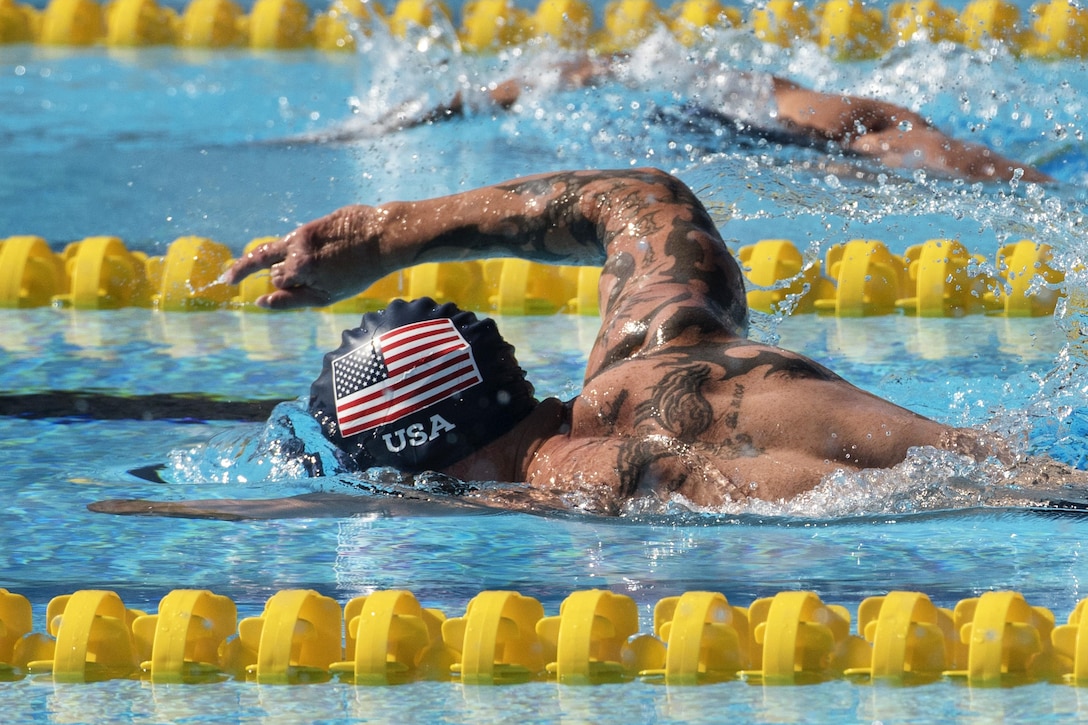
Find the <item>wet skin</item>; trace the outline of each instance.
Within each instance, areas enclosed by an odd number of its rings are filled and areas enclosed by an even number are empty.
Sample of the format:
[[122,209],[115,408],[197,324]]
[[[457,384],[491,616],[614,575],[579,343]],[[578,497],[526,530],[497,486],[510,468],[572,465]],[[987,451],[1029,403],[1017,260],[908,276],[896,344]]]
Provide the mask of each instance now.
[[[508,434],[444,471],[464,480],[529,483],[476,497],[482,504],[511,508],[579,508],[613,514],[632,496],[680,497],[699,506],[715,507],[752,498],[786,500],[814,487],[832,470],[895,466],[914,446],[932,446],[972,453],[984,444],[968,431],[954,430],[863,391],[802,355],[746,339],[748,312],[740,268],[727,249],[706,209],[682,182],[659,170],[564,172],[535,176],[431,200],[345,207],[245,256],[228,273],[231,283],[267,268],[277,289],[258,303],[274,309],[326,304],[355,294],[391,271],[419,263],[510,256],[563,264],[604,264],[600,285],[601,329],[589,355],[582,394],[566,404],[547,399]],[[100,503],[96,509],[118,513],[163,513],[213,516],[226,502],[175,502],[156,512],[154,501]],[[316,500],[285,499],[282,515],[350,514],[353,496],[324,496]],[[275,515],[274,504],[264,501],[253,512],[261,518]],[[230,518],[244,515],[245,502],[230,502]]]

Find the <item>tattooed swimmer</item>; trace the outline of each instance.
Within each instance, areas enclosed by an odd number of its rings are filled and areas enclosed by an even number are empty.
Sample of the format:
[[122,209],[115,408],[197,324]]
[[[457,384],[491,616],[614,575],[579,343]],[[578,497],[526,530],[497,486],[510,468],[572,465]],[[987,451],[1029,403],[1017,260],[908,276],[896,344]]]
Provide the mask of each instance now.
[[[428,300],[396,304],[344,334],[344,346],[329,355],[311,394],[311,410],[329,437],[364,468],[376,464],[412,471],[435,470],[463,480],[521,483],[482,501],[487,505],[512,508],[563,507],[570,502],[603,513],[615,513],[631,497],[681,497],[699,506],[718,507],[749,499],[788,500],[815,487],[832,471],[891,467],[903,461],[911,447],[930,446],[983,458],[991,452],[974,433],[940,424],[865,392],[802,355],[747,339],[748,311],[741,272],[703,205],[681,181],[663,172],[647,169],[546,174],[429,200],[344,207],[240,258],[227,274],[232,283],[265,268],[277,289],[257,302],[271,310],[326,304],[352,296],[387,274],[418,263],[514,256],[545,262],[603,266],[600,284],[601,329],[589,354],[582,393],[571,401],[538,400],[492,322]],[[361,496],[324,494],[278,500],[183,502],[110,501],[94,505],[97,511],[243,517],[348,515],[366,504]]]

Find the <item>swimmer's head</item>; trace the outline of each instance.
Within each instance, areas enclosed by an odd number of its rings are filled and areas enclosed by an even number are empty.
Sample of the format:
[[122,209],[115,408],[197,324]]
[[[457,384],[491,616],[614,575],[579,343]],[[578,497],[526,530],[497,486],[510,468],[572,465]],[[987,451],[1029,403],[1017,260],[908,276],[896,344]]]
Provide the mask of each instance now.
[[359,327],[343,332],[341,347],[325,356],[322,371],[311,387],[310,411],[328,438],[357,461],[361,468],[387,466],[410,472],[440,470],[460,460],[508,432],[535,408],[534,390],[514,357],[514,348],[503,340],[494,322],[458,309],[452,302],[440,305],[427,297],[408,302],[393,300],[385,310],[364,315]]

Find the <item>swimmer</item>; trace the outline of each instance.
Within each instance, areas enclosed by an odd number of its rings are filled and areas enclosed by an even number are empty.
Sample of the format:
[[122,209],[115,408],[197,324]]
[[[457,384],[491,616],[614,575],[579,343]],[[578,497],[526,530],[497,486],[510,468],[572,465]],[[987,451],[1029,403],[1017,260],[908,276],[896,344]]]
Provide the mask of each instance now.
[[[615,515],[632,499],[680,500],[701,508],[725,510],[755,499],[789,500],[812,489],[832,473],[896,466],[912,448],[928,446],[979,460],[1003,457],[1002,447],[974,431],[949,427],[861,390],[823,366],[796,353],[747,339],[748,311],[742,274],[704,206],[684,183],[661,170],[644,169],[543,174],[429,200],[343,207],[241,257],[226,274],[231,284],[266,268],[276,289],[257,303],[275,310],[328,304],[353,296],[387,274],[419,263],[515,256],[542,262],[603,266],[599,291],[602,324],[587,361],[582,392],[572,400],[538,399],[493,322],[429,300],[393,303],[384,312],[365,315],[360,326],[344,333],[342,348],[329,354],[311,392],[310,409],[327,436],[362,468],[387,465],[405,472],[435,471],[465,482],[504,482],[508,488],[466,487],[460,497],[489,507],[528,510],[573,509]],[[364,496],[324,493],[278,500],[165,502],[127,500],[92,503],[93,510],[116,513],[214,517],[345,516],[374,506]],[[1013,469],[1008,478],[1021,488],[1059,491],[1069,471],[1052,464]]]
[[[874,99],[813,91],[786,79],[759,72],[742,72],[722,67],[692,63],[661,65],[620,55],[599,57],[586,55],[555,67],[553,85],[562,88],[589,88],[613,81],[645,88],[666,84],[688,98],[687,114],[719,121],[743,133],[787,144],[840,150],[846,154],[872,159],[890,168],[924,170],[939,176],[974,181],[1008,181],[1017,177],[1029,183],[1048,183],[1055,179],[1027,164],[1008,159],[984,145],[957,140],[940,131],[920,115],[901,106]],[[400,129],[463,115],[467,107],[510,109],[540,78],[510,78],[477,92],[471,90],[458,94],[447,104],[422,112],[410,103],[379,124],[385,129]],[[635,56],[655,53],[655,45],[637,50]]]

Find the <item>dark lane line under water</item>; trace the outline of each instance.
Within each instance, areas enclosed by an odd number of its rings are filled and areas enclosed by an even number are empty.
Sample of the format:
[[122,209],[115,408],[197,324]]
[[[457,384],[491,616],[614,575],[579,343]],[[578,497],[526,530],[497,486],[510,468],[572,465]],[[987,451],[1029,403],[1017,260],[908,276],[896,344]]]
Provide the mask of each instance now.
[[34,419],[139,420],[167,420],[177,422],[235,421],[244,422],[265,421],[279,401],[245,400],[223,400],[215,396],[201,393],[172,394],[168,393],[139,395],[101,393],[90,391],[44,391],[31,393],[0,393],[0,416]]

